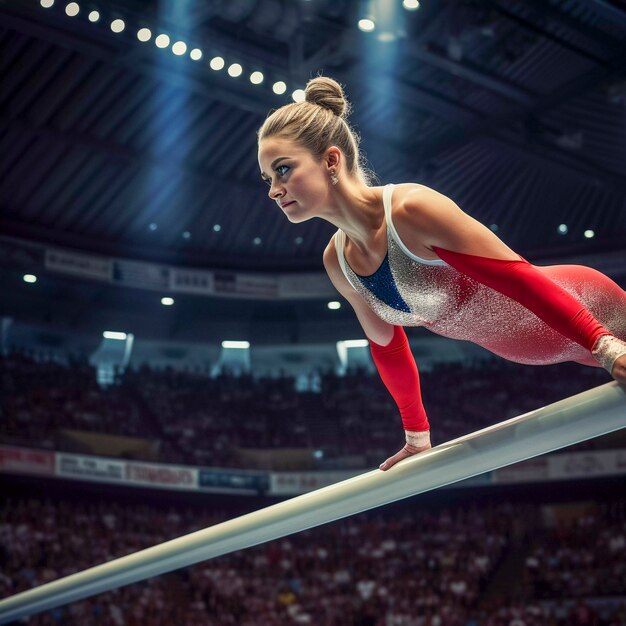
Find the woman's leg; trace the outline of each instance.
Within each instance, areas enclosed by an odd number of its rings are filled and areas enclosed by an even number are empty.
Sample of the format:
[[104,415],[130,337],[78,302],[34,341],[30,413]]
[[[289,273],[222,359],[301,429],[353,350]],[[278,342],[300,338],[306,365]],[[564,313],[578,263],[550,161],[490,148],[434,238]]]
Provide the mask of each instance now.
[[[539,267],[541,271],[578,298],[602,325],[619,338],[626,341],[626,292],[620,286],[607,276],[597,270],[586,266],[576,265],[555,265],[557,266]],[[594,367],[602,367],[590,353],[589,356],[576,362]]]

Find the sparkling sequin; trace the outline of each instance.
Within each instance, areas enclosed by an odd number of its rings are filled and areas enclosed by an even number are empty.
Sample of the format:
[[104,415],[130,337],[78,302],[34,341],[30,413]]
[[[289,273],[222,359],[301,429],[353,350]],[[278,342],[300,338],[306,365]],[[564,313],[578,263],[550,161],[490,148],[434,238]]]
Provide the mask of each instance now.
[[[345,234],[339,229],[336,234],[335,243],[340,264],[347,279],[379,317],[390,324],[405,326],[425,326],[433,332],[443,336],[473,342],[506,359],[524,364],[543,365],[573,361],[595,366],[600,365],[587,349],[559,333],[518,302],[483,284],[461,273],[443,261],[419,261],[408,255],[393,226],[391,218],[391,196],[394,185],[386,185],[383,196],[387,227],[388,250],[386,259],[396,291],[407,308],[396,306],[396,301],[388,295],[394,292],[388,278],[370,281],[378,272],[370,277],[369,286],[351,269],[344,256]],[[626,293],[607,277],[591,268],[571,265],[541,267],[537,268],[575,297],[611,332],[626,341]]]

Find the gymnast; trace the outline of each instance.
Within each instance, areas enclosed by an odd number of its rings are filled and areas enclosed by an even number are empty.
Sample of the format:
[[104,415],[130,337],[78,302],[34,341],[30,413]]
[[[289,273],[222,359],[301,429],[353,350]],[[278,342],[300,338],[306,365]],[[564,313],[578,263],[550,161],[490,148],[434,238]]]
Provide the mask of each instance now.
[[338,227],[323,254],[324,266],[333,285],[350,303],[369,341],[372,357],[382,379],[398,406],[405,432],[405,446],[379,466],[385,471],[404,458],[431,448],[429,423],[421,398],[419,375],[403,326],[423,326],[442,336],[471,341],[508,360],[524,364],[543,365],[572,361],[588,366],[605,368],[619,383],[626,384],[626,292],[600,271],[581,265],[534,266],[512,250],[489,229],[461,210],[450,198],[421,184],[407,183],[372,187],[370,174],[363,165],[356,135],[346,121],[350,108],[340,84],[327,77],[315,77],[307,83],[304,102],[287,104],[271,113],[258,132],[258,158],[262,177],[269,186],[269,195],[293,224],[319,217]]

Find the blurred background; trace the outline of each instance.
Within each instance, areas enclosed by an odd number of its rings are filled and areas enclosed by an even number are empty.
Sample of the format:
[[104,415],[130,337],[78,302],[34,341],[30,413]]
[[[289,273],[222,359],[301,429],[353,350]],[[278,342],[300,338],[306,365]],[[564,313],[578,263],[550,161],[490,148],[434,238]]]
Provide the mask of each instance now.
[[[351,120],[379,184],[415,181],[446,194],[535,265],[582,264],[597,268],[626,288],[626,4],[621,0],[268,0],[83,2],[3,0],[0,4],[0,461],[4,495],[0,508],[0,596],[4,596],[374,468],[403,444],[399,412],[376,372],[355,315],[324,274],[321,255],[334,229],[321,219],[294,226],[269,199],[257,169],[256,131],[271,110],[302,97],[307,80],[322,73],[341,81],[353,106]],[[287,624],[401,626],[626,626],[626,436],[621,431],[421,496],[30,618],[26,625],[252,625]],[[606,371],[572,364],[532,367],[507,362],[468,342],[451,341],[419,328],[407,328],[436,445],[610,381]]]

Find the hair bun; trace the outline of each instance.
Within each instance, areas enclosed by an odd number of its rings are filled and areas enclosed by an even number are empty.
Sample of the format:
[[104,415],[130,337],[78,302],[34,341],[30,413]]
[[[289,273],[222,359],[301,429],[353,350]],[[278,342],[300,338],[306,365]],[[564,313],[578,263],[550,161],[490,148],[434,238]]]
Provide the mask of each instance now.
[[347,117],[351,107],[345,97],[342,86],[335,80],[324,76],[320,76],[310,80],[307,84],[305,90],[305,101],[318,105],[329,110],[336,115],[343,118]]

